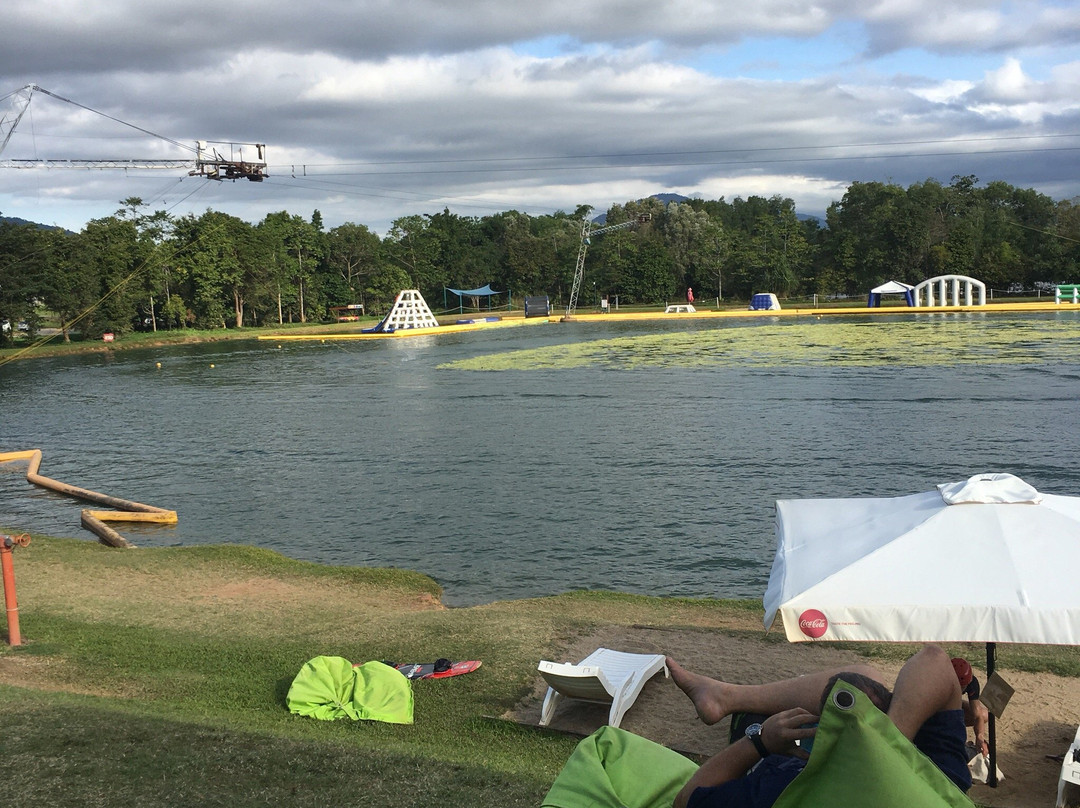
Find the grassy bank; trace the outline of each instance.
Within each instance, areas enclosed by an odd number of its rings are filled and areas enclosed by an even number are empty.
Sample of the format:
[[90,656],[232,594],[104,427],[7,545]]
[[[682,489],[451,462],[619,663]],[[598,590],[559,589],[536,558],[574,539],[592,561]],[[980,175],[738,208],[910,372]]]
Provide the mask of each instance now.
[[[0,649],[0,769],[7,806],[344,804],[368,805],[399,800],[479,804],[537,805],[576,740],[495,720],[531,690],[539,655],[557,655],[562,642],[585,624],[606,620],[713,620],[706,605],[613,596],[579,596],[451,610],[440,607],[438,586],[427,577],[406,571],[333,568],[289,560],[268,551],[234,546],[115,551],[90,542],[36,537],[14,555],[24,646]],[[320,654],[341,655],[355,662],[377,659],[426,662],[441,656],[484,660],[479,672],[450,680],[415,683],[415,725],[327,722],[291,716],[284,705],[289,683],[306,660]]]
[[[441,608],[438,585],[423,575],[400,570],[336,568],[289,560],[269,551],[237,546],[114,550],[86,541],[37,537],[14,555],[24,646],[0,648],[0,766],[5,806],[347,805],[430,804],[537,806],[577,739],[498,719],[535,691],[539,658],[558,658],[573,638],[617,626],[645,625],[728,632],[761,638],[760,607],[757,603],[663,599],[605,593],[580,593],[461,609]],[[289,715],[284,702],[289,683],[306,660],[324,653],[353,660],[430,661],[438,657],[484,660],[479,672],[454,679],[414,683],[415,725],[403,726],[351,721],[325,722]],[[1004,665],[1080,676],[1075,653],[1002,651]],[[906,650],[867,646],[866,654],[907,654]],[[776,632],[763,642],[781,642]]]
[[38,335],[35,339],[20,339],[5,347],[0,347],[0,362],[25,359],[85,354],[103,353],[134,349],[219,341],[253,339],[263,331],[254,329],[230,330],[191,330],[184,330],[134,333],[122,336],[111,342],[77,337],[70,342],[65,343],[59,334]]

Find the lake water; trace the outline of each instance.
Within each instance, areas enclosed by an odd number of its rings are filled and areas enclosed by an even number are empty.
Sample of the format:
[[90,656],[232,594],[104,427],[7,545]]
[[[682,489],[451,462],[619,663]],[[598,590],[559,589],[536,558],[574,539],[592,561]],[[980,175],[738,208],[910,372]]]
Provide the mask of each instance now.
[[[985,471],[1008,471],[1049,493],[1080,494],[1078,403],[1080,396],[1080,315],[1066,312],[1043,315],[911,314],[870,318],[550,324],[381,341],[280,343],[249,340],[8,363],[0,367],[0,450],[43,449],[42,474],[71,484],[178,511],[177,527],[120,525],[120,531],[138,546],[244,543],[271,548],[295,558],[335,564],[393,566],[427,572],[445,588],[445,603],[461,605],[595,588],[664,596],[758,597],[764,592],[774,549],[774,502],[781,498],[908,494]],[[24,463],[0,465],[0,526],[95,540],[79,527],[80,503],[28,485]]]

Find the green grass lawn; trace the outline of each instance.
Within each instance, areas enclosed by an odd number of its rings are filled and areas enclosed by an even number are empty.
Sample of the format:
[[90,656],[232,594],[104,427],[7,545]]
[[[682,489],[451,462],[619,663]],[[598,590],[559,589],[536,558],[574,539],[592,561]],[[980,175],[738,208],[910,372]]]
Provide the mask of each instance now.
[[[270,551],[238,546],[115,550],[88,541],[38,537],[14,554],[23,646],[0,648],[0,803],[8,808],[52,806],[367,806],[383,804],[537,806],[578,739],[500,719],[534,691],[538,659],[557,659],[573,638],[611,626],[657,626],[760,634],[761,605],[748,602],[665,599],[607,593],[581,593],[458,609],[441,608],[438,585],[423,575],[401,570],[339,568],[289,560]],[[407,726],[348,721],[324,722],[289,714],[284,701],[289,685],[306,660],[325,653],[352,660],[431,661],[438,657],[483,660],[478,672],[450,679],[413,682],[415,723]],[[1007,650],[1001,655],[1010,667],[1080,675],[1075,652]],[[865,645],[867,656],[907,655],[906,649]]]
[[[269,551],[233,546],[117,551],[86,541],[38,537],[14,553],[23,646],[0,648],[0,766],[5,806],[353,805],[389,803],[537,805],[578,739],[500,720],[533,686],[538,659],[556,654],[573,632],[605,620],[697,622],[710,619],[721,604],[584,594],[463,609],[442,609],[437,585],[425,576],[401,570],[344,569],[292,561]],[[320,654],[339,655],[356,662],[378,659],[427,662],[441,656],[484,661],[478,672],[453,679],[414,682],[415,724],[406,726],[350,721],[326,722],[290,715],[284,701],[290,682],[305,661]]]

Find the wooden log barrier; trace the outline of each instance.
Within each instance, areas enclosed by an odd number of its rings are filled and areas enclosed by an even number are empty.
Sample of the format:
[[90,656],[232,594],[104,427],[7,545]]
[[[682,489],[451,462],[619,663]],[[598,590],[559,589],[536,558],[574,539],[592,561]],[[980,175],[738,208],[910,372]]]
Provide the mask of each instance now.
[[64,483],[38,473],[42,458],[42,451],[36,450],[0,453],[0,462],[28,460],[27,480],[31,483],[67,496],[107,506],[116,510],[107,511],[84,509],[81,516],[81,524],[96,535],[102,543],[116,547],[135,547],[105,522],[134,521],[163,524],[177,524],[178,518],[175,511],[161,508],[115,497]]

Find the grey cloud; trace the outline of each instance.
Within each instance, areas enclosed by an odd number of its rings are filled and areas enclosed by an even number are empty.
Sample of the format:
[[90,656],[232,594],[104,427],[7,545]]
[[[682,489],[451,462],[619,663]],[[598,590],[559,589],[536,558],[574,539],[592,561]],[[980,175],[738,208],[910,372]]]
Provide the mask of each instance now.
[[[677,48],[723,45],[754,37],[813,37],[840,21],[864,25],[874,53],[914,47],[997,50],[1034,41],[1076,42],[1080,27],[1080,11],[1067,8],[1032,9],[1032,3],[1019,3],[1012,14],[999,13],[1000,3],[960,1],[865,4],[836,0],[809,4],[792,0],[764,0],[760,2],[693,0],[598,0],[589,4],[560,0],[530,5],[470,0],[449,3],[444,0],[312,0],[302,3],[235,1],[224,4],[199,0],[177,5],[156,0],[114,0],[90,4],[58,0],[8,0],[0,40],[0,74],[44,75],[71,69],[109,73],[118,64],[149,73],[225,61],[239,51],[256,48],[290,54],[323,52],[353,59],[380,59],[410,53],[449,54],[532,40],[563,37],[581,43],[623,46],[651,41]],[[991,21],[987,30],[971,30],[973,14]]]
[[[873,179],[906,183],[961,174],[1067,190],[1059,178],[1077,175],[1077,151],[1004,152],[1009,142],[913,144],[980,136],[1037,134],[1006,105],[991,118],[976,109],[981,103],[1014,101],[984,81],[964,94],[937,103],[915,93],[934,83],[914,74],[888,84],[820,76],[796,82],[717,78],[663,61],[663,48],[619,49],[615,44],[722,42],[756,34],[800,33],[812,36],[837,19],[855,19],[854,3],[766,2],[744,10],[743,4],[626,2],[539,4],[527,14],[514,4],[422,2],[348,3],[323,0],[289,5],[105,2],[86,12],[49,15],[60,4],[8,0],[7,24],[0,32],[0,94],[31,81],[106,113],[184,142],[202,138],[268,143],[272,177],[265,184],[221,184],[148,172],[4,174],[0,211],[32,219],[35,204],[50,215],[96,199],[96,215],[109,215],[131,194],[181,214],[213,206],[255,221],[271,210],[320,208],[329,225],[350,219],[384,230],[395,216],[450,207],[468,215],[515,207],[532,212],[625,200],[626,189],[677,190],[741,187],[756,177],[775,177],[767,191],[798,197],[799,188]],[[11,145],[42,156],[156,156],[168,146],[152,138],[128,140],[132,132],[46,100],[34,110],[35,141],[26,133]],[[873,6],[859,12],[879,47],[904,48],[922,36],[928,14],[973,6],[955,0],[889,16]],[[558,59],[514,59],[510,52],[474,49],[549,36],[612,44]],[[1078,131],[1067,78],[1039,85],[1040,99],[1060,101],[1046,112],[1045,131]],[[460,54],[433,59],[438,92],[425,87],[411,54]],[[1047,23],[1053,9],[1045,9],[1023,24],[1023,38]],[[316,91],[328,79],[341,82],[340,92]],[[383,92],[365,92],[373,81],[384,82]]]
[[602,0],[588,4],[557,0],[529,6],[473,0],[450,3],[440,0],[349,1],[319,0],[297,3],[235,1],[225,4],[200,0],[178,5],[157,0],[127,0],[77,5],[59,0],[7,0],[4,31],[0,31],[0,74],[19,72],[41,75],[57,70],[74,69],[108,72],[117,63],[149,72],[223,60],[241,49],[259,48],[289,53],[325,52],[351,58],[379,59],[407,53],[459,53],[498,45],[554,37],[566,37],[581,42],[623,45],[653,40],[685,46],[736,41],[748,35],[813,35],[829,25],[829,14],[819,7],[774,0],[754,4],[684,0],[660,4],[649,0]]
[[945,55],[961,53],[1002,53],[1010,50],[1076,44],[1080,41],[1080,7],[1057,7],[1030,0],[1004,5],[997,0],[951,1],[917,0],[900,4],[886,0],[880,0],[877,4],[852,11],[852,19],[860,20],[865,27],[868,40],[867,51],[869,55],[879,55],[909,48],[919,48]]

